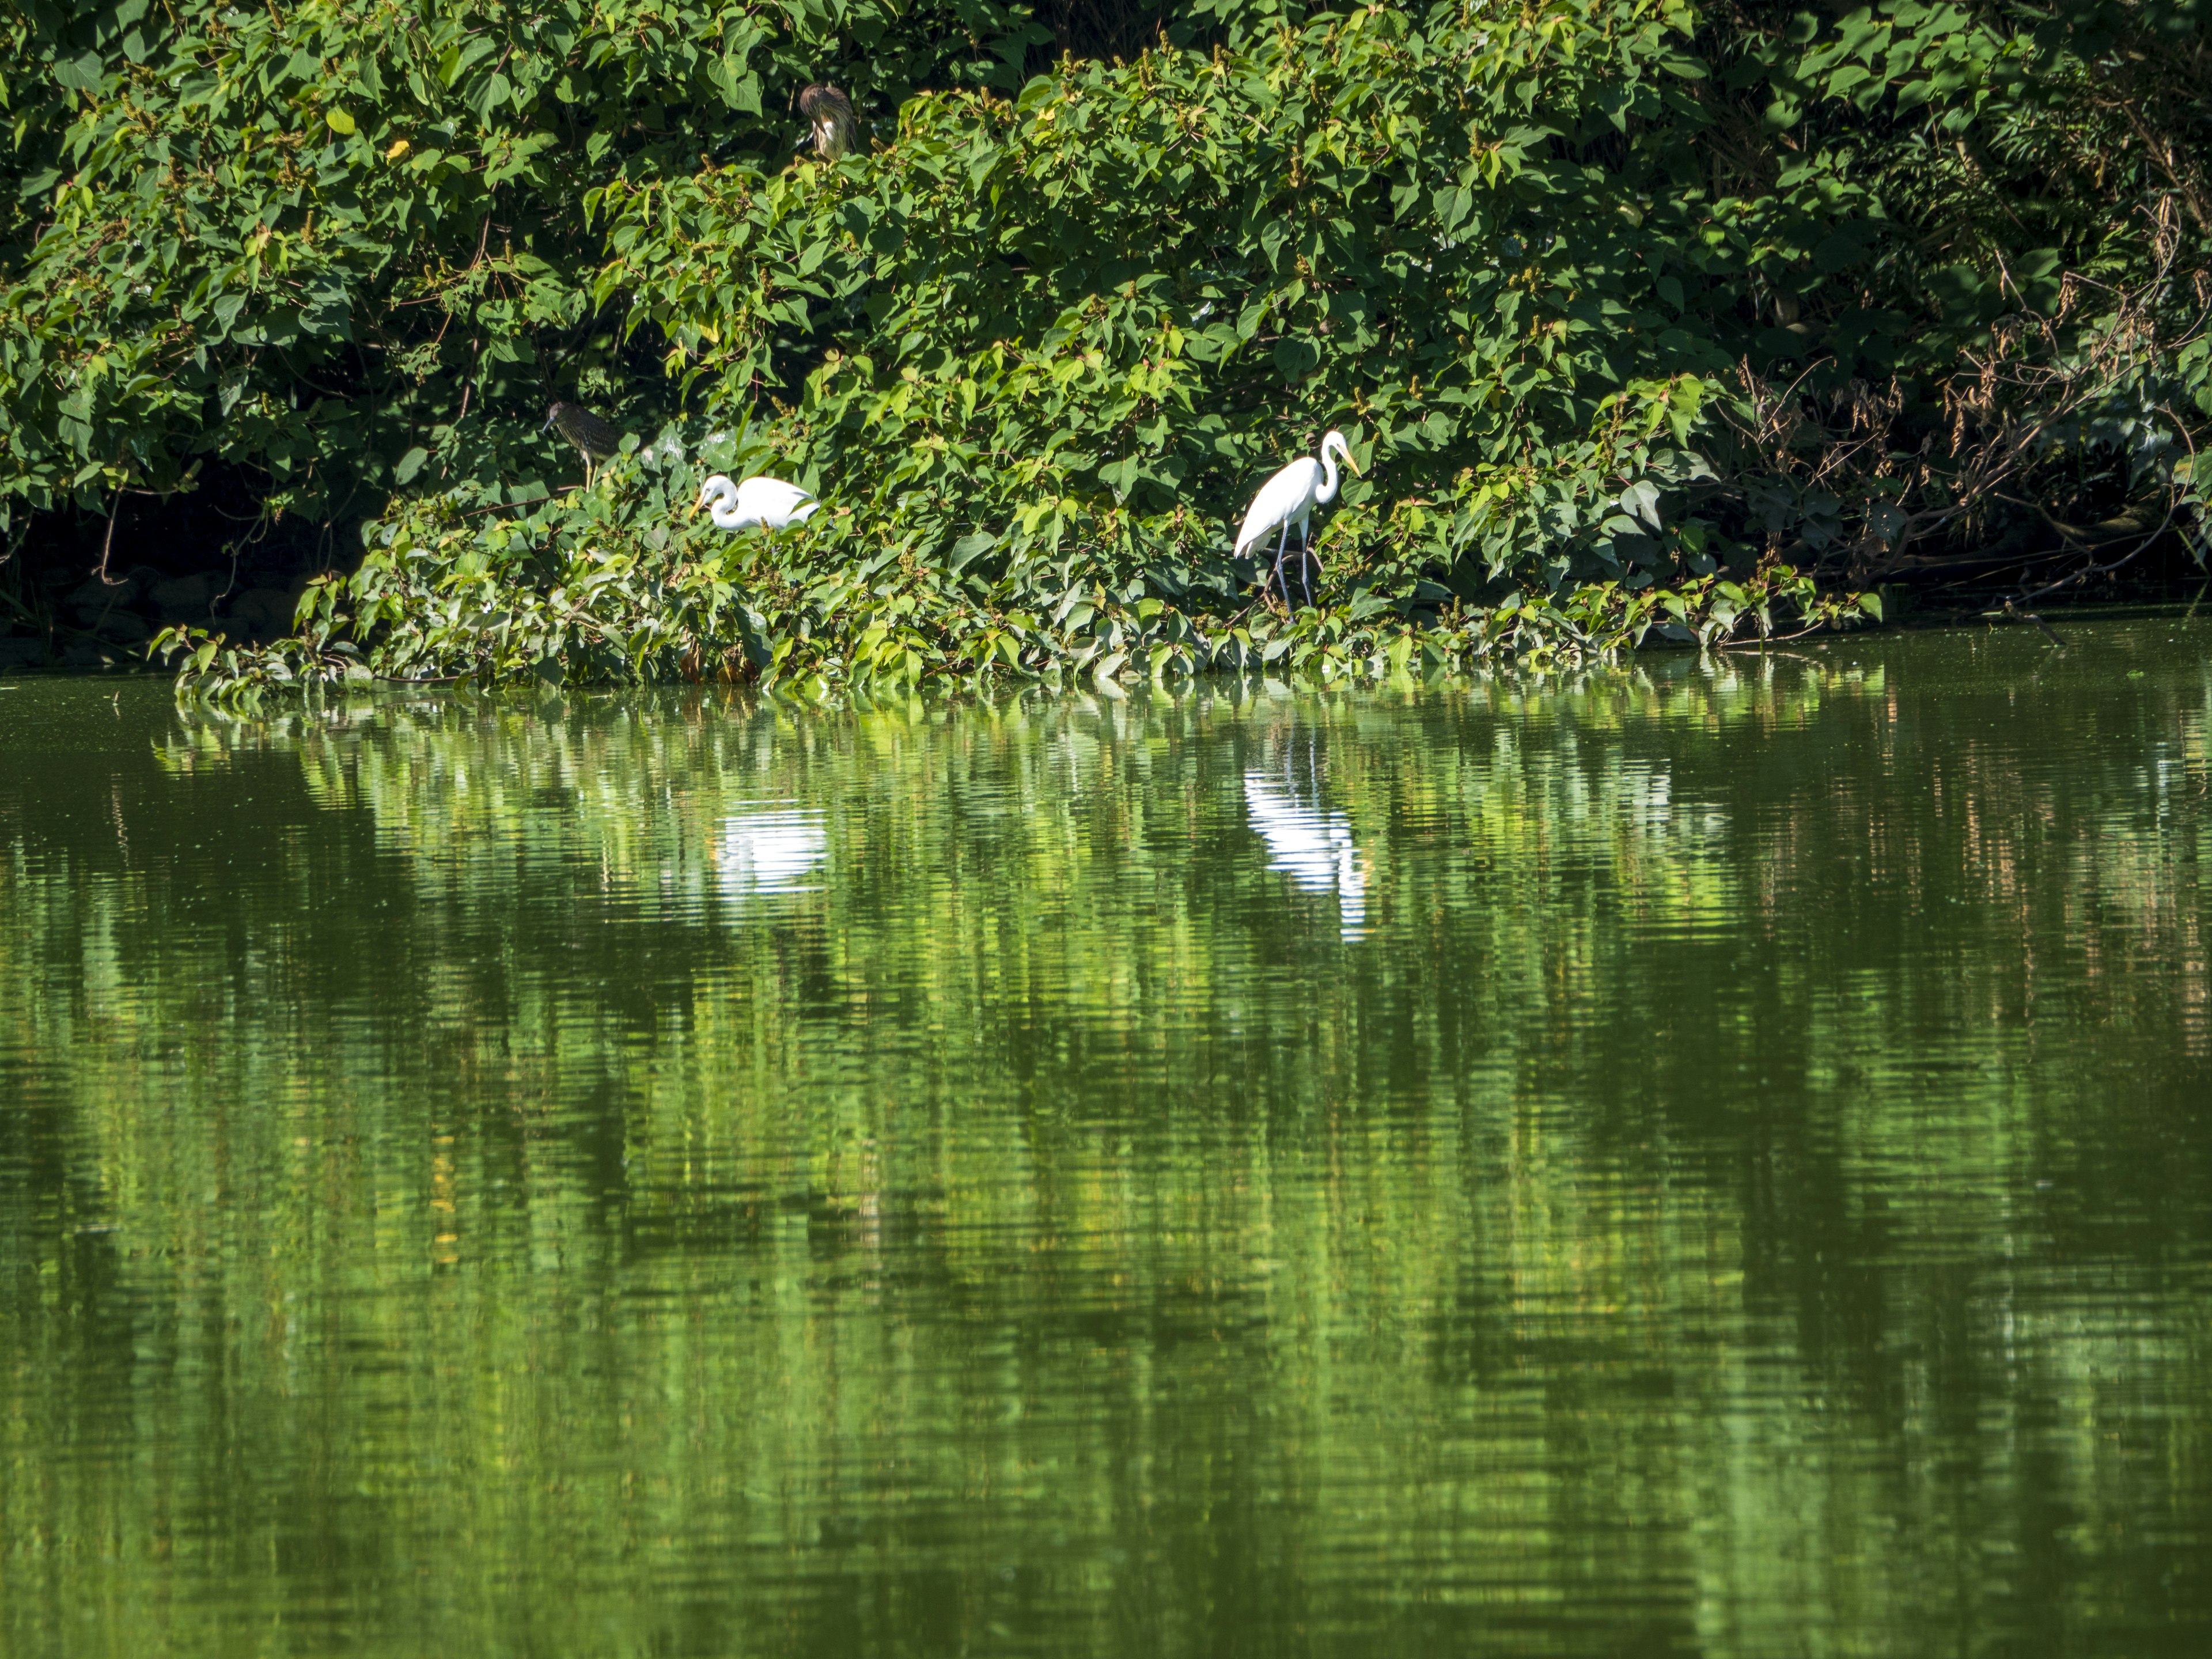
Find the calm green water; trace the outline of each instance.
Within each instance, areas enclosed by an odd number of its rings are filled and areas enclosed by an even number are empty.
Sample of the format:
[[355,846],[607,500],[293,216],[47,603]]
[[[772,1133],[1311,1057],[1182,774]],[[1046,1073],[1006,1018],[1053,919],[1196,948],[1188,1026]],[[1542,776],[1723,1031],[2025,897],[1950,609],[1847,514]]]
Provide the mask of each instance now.
[[1199,692],[800,717],[708,696],[577,696],[537,705],[400,699],[253,726],[179,718],[161,685],[15,682],[0,691],[0,1649],[11,1655],[2191,1654],[2212,1645],[2212,924],[2205,899],[2212,619],[2081,625],[2062,656],[2036,633],[1871,638],[1711,669],[1677,658],[1579,682],[1338,694]]

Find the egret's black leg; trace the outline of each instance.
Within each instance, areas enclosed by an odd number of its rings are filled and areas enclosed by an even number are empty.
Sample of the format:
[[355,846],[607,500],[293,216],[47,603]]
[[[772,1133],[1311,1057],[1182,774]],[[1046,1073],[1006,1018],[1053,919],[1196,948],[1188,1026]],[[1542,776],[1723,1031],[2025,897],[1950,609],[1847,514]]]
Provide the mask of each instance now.
[[1309,522],[1301,524],[1301,578],[1305,589],[1307,606],[1311,609],[1315,603],[1313,579],[1316,563],[1310,552],[1310,530]]
[[1276,585],[1287,612],[1291,605],[1284,573],[1284,560],[1287,544],[1289,522],[1286,517],[1282,524],[1274,567],[1274,578]]

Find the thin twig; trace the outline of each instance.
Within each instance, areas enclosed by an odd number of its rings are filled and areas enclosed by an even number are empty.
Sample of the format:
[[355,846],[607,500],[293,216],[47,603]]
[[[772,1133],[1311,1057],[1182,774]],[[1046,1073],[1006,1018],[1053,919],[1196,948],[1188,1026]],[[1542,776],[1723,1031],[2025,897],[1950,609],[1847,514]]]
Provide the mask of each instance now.
[[103,542],[102,556],[96,574],[103,586],[113,587],[123,585],[119,580],[111,579],[107,574],[114,527],[121,503],[121,491],[119,488],[112,504]]
[[533,507],[545,503],[551,497],[541,497],[529,501],[495,503],[469,509],[460,509],[456,516],[467,517],[496,511]]
[[[1765,648],[1778,642],[1798,639],[1818,630],[1818,625],[1794,634],[1750,640],[1725,640],[1716,643],[1713,649],[1747,648],[1755,646],[1762,647],[1762,654],[1768,654]],[[1814,660],[1801,653],[1774,652],[1771,653],[1802,662]]]
[[[2008,599],[2002,614],[2016,620],[2025,620],[2033,623],[2062,653],[2067,649],[2063,641],[2040,616],[2035,612],[2019,610]],[[1994,616],[1999,612],[1985,612],[1984,615]]]
[[1711,648],[1717,649],[1763,647],[1774,644],[1799,639],[1822,629],[1823,624],[1816,623],[1794,633],[1782,635],[1761,635],[1754,638],[1739,639],[1729,638],[1717,641]]
[[[464,393],[455,421],[456,426],[465,420],[477,377],[473,377],[464,384]],[[472,348],[477,350],[479,364],[481,361],[481,341],[471,342]]]

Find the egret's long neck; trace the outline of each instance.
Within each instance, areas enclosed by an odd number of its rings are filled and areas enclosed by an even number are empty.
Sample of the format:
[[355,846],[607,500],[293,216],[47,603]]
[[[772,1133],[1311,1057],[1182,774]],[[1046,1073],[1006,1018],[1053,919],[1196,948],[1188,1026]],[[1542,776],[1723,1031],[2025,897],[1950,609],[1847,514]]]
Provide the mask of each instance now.
[[1327,503],[1334,500],[1339,486],[1339,475],[1334,458],[1334,446],[1325,442],[1322,447],[1321,459],[1325,471],[1323,481],[1315,498],[1317,503]]

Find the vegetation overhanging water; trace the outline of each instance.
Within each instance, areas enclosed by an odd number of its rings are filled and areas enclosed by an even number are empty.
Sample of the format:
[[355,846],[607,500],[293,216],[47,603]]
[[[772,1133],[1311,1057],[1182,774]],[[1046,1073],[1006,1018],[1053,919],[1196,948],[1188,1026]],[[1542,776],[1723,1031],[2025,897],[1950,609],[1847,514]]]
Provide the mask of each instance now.
[[[2202,0],[1700,5],[1660,0],[1345,6],[1250,0],[1159,4],[851,0],[766,9],[727,0],[331,0],[283,7],[30,4],[0,13],[0,70],[14,133],[0,184],[0,664],[149,635],[205,690],[235,696],[346,678],[731,680],[837,693],[933,678],[1013,684],[1070,671],[1133,679],[1263,665],[1324,675],[1613,654],[1648,634],[1697,641],[1826,629],[1881,609],[1884,584],[2024,607],[2139,571],[2203,565],[2201,456],[2212,433],[2212,15]],[[1228,536],[1259,480],[1338,426],[1366,469],[1321,525],[1322,605],[1271,617]],[[676,524],[700,459],[811,488],[826,508],[791,536],[735,551]],[[587,405],[629,435],[605,488],[565,497],[582,464],[543,428],[553,399]],[[803,156],[793,94],[821,79],[845,87],[860,118],[849,154]]]

